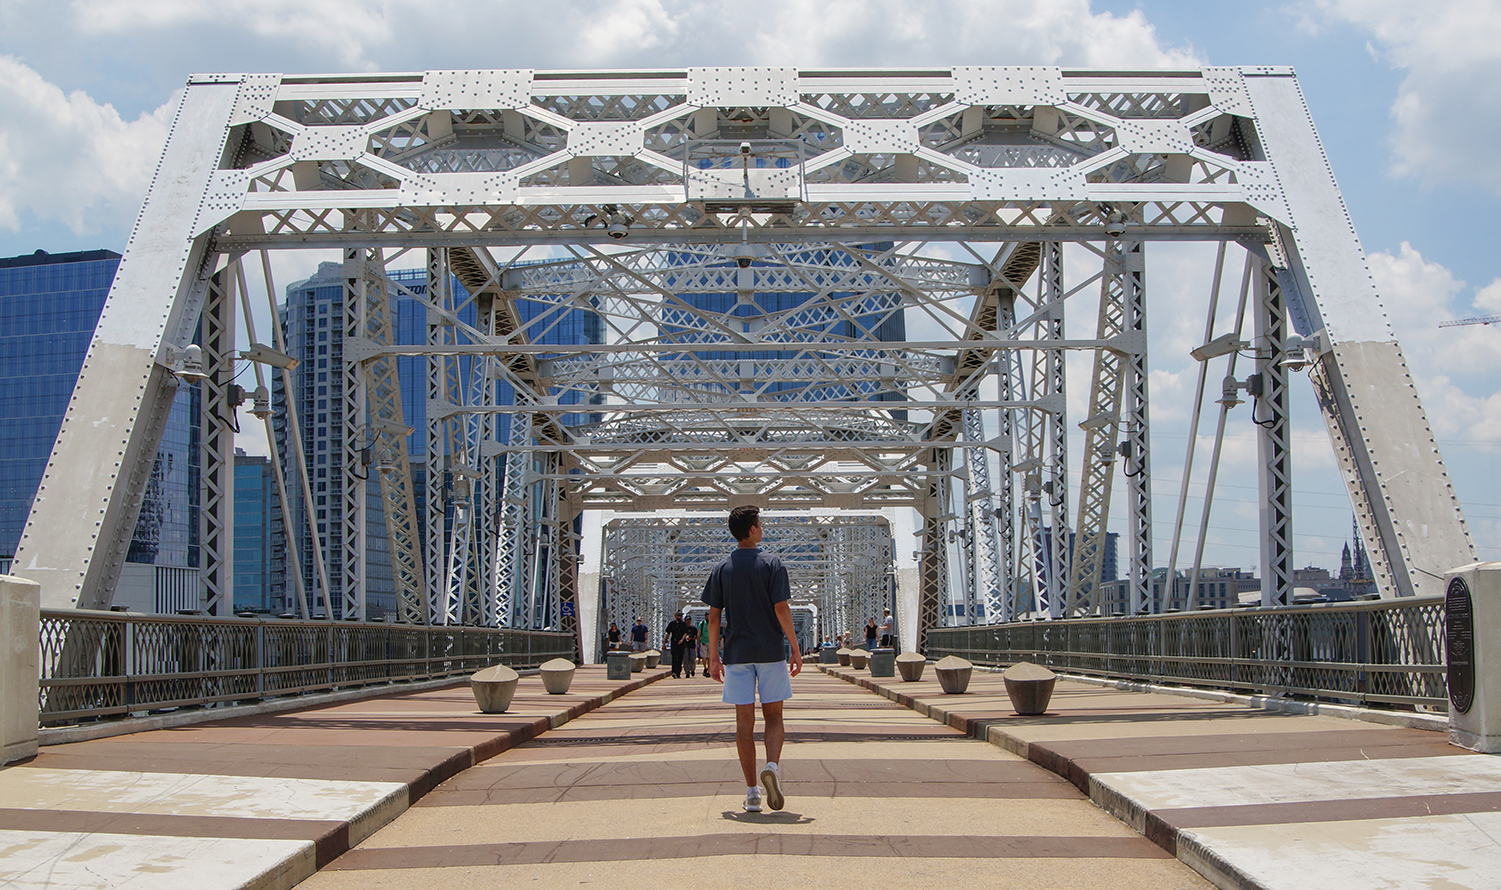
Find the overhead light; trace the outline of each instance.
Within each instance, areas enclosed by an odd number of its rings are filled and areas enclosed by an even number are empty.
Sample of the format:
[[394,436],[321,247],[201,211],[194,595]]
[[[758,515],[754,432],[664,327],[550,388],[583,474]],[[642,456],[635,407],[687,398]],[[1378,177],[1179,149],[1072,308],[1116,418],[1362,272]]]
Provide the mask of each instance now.
[[263,344],[253,343],[248,350],[239,353],[239,359],[288,370],[293,370],[300,364],[300,360]]
[[1249,346],[1247,342],[1239,339],[1235,333],[1228,333],[1190,351],[1190,355],[1196,360],[1201,362],[1236,352]]

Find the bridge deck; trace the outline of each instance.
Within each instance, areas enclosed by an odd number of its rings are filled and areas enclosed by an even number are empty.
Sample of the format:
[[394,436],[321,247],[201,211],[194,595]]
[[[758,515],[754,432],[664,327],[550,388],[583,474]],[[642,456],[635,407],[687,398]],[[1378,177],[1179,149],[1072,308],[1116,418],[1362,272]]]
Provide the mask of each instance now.
[[844,878],[921,887],[973,884],[1028,887],[1209,887],[1173,854],[1229,886],[1501,887],[1501,758],[1464,754],[1437,733],[1061,683],[1047,717],[1012,716],[996,675],[977,672],[967,696],[942,696],[932,680],[909,685],[841,672],[903,699],[894,703],[813,668],[795,682],[785,763],[788,803],[782,813],[744,814],[728,709],[718,702],[718,685],[701,678],[629,684],[607,682],[601,668],[584,668],[568,697],[544,696],[536,679],[525,681],[510,714],[479,716],[465,687],[45,748],[38,759],[0,771],[0,885],[22,887],[286,887],[322,868],[302,885],[317,890],[618,881],[630,886],[744,874],[769,889]]

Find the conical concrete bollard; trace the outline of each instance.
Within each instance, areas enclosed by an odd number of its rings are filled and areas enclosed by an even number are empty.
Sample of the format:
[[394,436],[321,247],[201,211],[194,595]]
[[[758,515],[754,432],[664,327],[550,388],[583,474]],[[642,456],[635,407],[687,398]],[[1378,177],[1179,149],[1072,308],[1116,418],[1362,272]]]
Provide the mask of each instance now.
[[662,653],[658,650],[654,649],[650,649],[645,651],[646,658],[645,669],[651,669],[657,667],[660,663]]
[[1042,714],[1046,712],[1056,681],[1056,674],[1047,668],[1028,662],[1020,662],[1008,668],[1002,675],[1006,689],[1016,714],[1025,716]]
[[849,667],[851,664],[851,651],[847,648],[839,648],[836,653],[838,660],[838,664],[843,667]]
[[870,654],[867,650],[861,649],[857,649],[850,652],[850,666],[857,670],[865,670]]
[[638,673],[642,672],[646,669],[648,657],[646,652],[637,652],[630,655],[631,673]]
[[473,674],[470,679],[471,688],[481,713],[503,713],[508,709],[519,682],[519,674],[511,668],[503,665],[496,665]]
[[567,693],[574,675],[576,666],[573,662],[566,659],[556,658],[544,663],[540,667],[540,673],[545,691],[549,694],[563,694]]
[[942,690],[946,694],[963,694],[966,690],[972,674],[973,666],[969,661],[955,656],[949,656],[938,661],[934,667]]
[[908,652],[897,655],[895,661],[897,670],[904,682],[913,682],[921,680],[926,664],[926,657],[918,653],[912,652]]

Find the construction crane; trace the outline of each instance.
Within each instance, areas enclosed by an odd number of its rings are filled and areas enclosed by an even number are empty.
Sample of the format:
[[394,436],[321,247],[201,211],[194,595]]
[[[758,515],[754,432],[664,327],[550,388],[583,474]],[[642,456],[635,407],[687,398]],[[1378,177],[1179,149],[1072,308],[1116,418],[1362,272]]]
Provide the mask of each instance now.
[[1501,315],[1492,315],[1472,318],[1453,320],[1442,322],[1437,326],[1441,328],[1466,325],[1480,324],[1489,325],[1493,323],[1501,323]]

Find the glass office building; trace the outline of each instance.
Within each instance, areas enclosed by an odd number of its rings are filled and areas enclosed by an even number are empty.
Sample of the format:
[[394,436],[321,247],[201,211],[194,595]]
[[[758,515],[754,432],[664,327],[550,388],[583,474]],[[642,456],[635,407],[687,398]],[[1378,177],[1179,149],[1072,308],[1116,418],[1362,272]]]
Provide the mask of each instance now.
[[285,534],[272,464],[268,457],[249,455],[237,447],[234,460],[234,612],[242,613],[280,614],[292,610],[294,604],[287,601],[285,570]]
[[[278,374],[273,385],[277,445],[287,469],[292,526],[288,553],[302,572],[307,591],[315,590],[313,550],[318,538],[309,530],[323,531],[331,601],[337,618],[343,590],[342,541],[342,444],[345,434],[341,405],[343,333],[341,318],[344,281],[342,263],[325,262],[312,278],[289,285],[281,312],[288,352],[301,362],[292,375],[304,451],[307,461],[314,514],[310,521],[300,491],[293,494],[295,462],[289,449],[284,393]],[[428,470],[423,431],[427,424],[427,360],[419,357],[397,357],[404,423],[414,430],[407,443],[419,530],[419,547],[426,547],[427,501],[430,490],[445,492],[448,479],[440,468],[435,476]],[[395,589],[378,480],[373,477],[366,486],[366,617],[390,619],[396,613]],[[408,345],[427,343],[428,331],[427,282],[426,269],[390,270],[386,276],[400,288],[392,288],[396,341]],[[567,309],[561,318],[543,317],[560,309],[542,301],[520,300],[517,306],[524,324],[546,332],[536,338],[539,343],[602,343],[601,320],[593,313]],[[455,277],[451,281],[462,323],[477,325],[477,309]],[[509,432],[509,416],[498,417],[496,438],[504,442]],[[514,398],[509,384],[501,382],[497,397],[505,405]],[[467,379],[473,358],[462,356],[457,359],[461,378]],[[564,415],[564,423],[578,422],[589,415]],[[577,401],[577,394],[566,394],[563,399]],[[445,523],[451,520],[451,508],[445,511]]]
[[[0,260],[0,410],[5,418],[5,435],[0,438],[0,569],[8,571],[121,256],[107,249],[58,254],[37,253]],[[183,384],[178,390],[147,487],[114,602],[134,610],[168,612],[202,607],[202,591],[199,579],[199,387]]]

